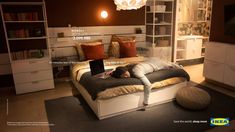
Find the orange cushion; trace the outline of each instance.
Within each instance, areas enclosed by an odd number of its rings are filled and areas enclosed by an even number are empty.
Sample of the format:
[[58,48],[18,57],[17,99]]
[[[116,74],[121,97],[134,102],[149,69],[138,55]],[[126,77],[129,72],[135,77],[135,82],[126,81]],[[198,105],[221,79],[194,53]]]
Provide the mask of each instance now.
[[120,50],[120,56],[121,58],[128,57],[136,57],[136,46],[135,42],[119,42]]
[[104,46],[103,44],[95,45],[83,45],[82,43],[81,47],[84,53],[86,60],[101,59],[105,58],[104,50]]

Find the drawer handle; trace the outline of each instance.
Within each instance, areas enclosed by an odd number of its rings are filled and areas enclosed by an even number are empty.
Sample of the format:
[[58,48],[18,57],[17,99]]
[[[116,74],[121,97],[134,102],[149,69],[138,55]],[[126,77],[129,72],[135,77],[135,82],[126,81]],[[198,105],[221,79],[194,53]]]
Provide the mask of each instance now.
[[33,81],[32,84],[36,84],[40,82],[37,81]]
[[39,72],[38,71],[32,71],[31,74],[35,74]]

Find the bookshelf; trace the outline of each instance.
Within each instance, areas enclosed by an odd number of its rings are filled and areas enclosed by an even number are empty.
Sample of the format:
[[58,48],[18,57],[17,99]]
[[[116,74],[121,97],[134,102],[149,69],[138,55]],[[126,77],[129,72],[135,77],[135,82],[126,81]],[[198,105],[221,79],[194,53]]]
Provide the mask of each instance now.
[[173,29],[174,23],[173,25],[174,11],[175,13],[174,6],[174,0],[148,0],[146,6],[146,33],[146,40],[149,47],[150,45],[153,55],[156,56],[162,56],[158,54],[163,54],[168,55],[163,58],[159,58],[165,60],[170,61],[172,60],[172,56],[171,52],[172,52],[173,32],[174,27]]
[[1,2],[0,4],[1,14],[7,45],[9,57],[15,85],[16,93],[17,94],[32,92],[41,90],[54,88],[54,84],[52,71],[52,67],[50,63],[51,59],[49,43],[47,29],[47,22],[45,4],[44,2]]

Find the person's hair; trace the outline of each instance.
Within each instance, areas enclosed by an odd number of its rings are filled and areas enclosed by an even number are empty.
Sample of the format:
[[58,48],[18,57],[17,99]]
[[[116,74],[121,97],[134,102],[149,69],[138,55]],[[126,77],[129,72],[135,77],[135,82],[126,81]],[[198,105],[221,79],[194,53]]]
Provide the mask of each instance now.
[[125,67],[121,66],[119,68],[118,66],[114,72],[113,70],[112,77],[118,78],[121,78],[121,75],[125,73],[125,72],[129,70]]

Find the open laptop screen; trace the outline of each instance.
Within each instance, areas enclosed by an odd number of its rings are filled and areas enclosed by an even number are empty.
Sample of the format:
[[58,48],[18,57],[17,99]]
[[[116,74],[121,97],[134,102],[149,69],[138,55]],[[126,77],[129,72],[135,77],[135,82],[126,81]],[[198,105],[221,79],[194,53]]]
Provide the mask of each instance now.
[[105,72],[104,67],[103,59],[99,59],[97,60],[89,61],[90,69],[92,75],[94,75]]

